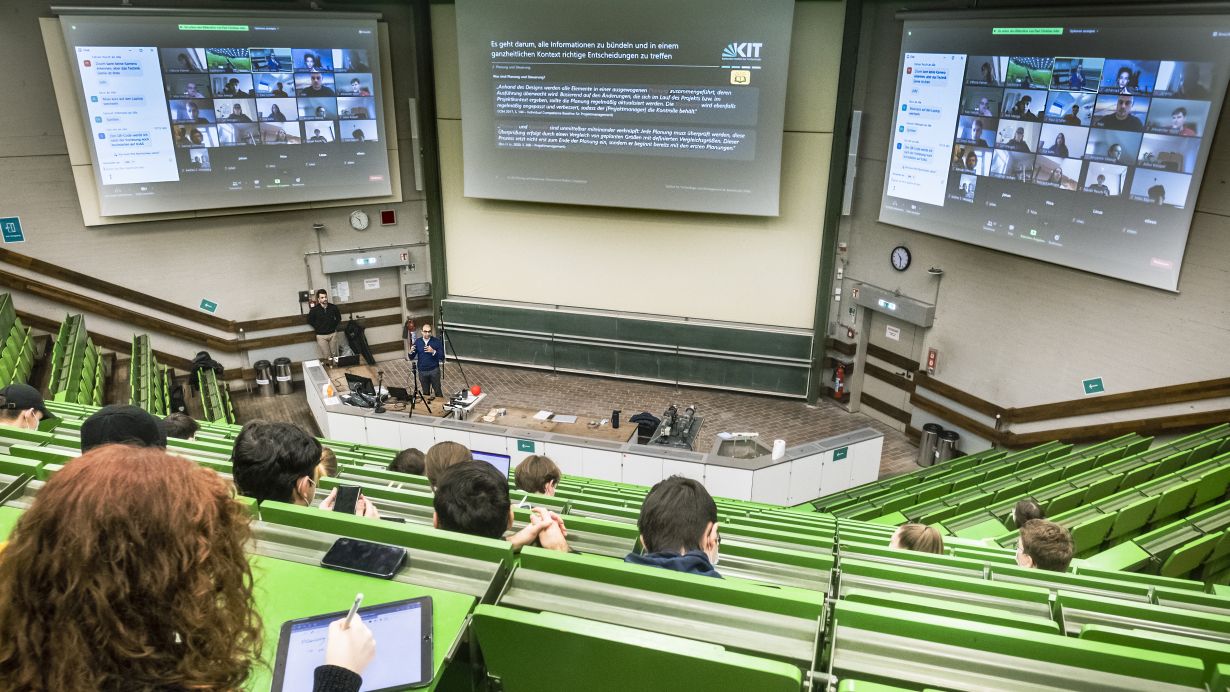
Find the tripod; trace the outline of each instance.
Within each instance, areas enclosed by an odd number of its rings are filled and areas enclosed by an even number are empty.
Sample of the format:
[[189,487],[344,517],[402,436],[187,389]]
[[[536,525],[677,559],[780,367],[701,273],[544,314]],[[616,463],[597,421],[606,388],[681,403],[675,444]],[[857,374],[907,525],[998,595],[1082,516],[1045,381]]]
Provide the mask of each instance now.
[[420,388],[416,362],[411,360],[411,366],[413,390],[410,399],[408,418],[413,417],[415,407],[418,401],[422,402],[425,408],[428,413],[433,413],[430,406]]
[[378,382],[376,387],[374,413],[380,414],[386,412],[382,399],[382,392],[383,388],[382,384],[383,380],[383,370],[378,371]]

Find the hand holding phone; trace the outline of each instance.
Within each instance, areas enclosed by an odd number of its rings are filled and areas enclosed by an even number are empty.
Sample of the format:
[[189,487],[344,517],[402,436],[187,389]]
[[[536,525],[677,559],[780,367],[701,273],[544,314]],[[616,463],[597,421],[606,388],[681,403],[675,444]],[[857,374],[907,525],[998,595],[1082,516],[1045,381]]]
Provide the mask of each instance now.
[[360,488],[356,486],[339,485],[335,490],[335,494],[332,511],[348,514],[356,514],[360,498]]

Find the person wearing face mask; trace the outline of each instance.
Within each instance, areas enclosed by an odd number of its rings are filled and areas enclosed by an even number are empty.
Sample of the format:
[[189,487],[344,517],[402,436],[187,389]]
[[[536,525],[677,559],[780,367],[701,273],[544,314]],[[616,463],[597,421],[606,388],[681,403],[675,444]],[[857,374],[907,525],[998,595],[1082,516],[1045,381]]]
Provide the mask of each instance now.
[[47,411],[44,401],[38,390],[28,384],[16,383],[0,389],[0,425],[10,427],[26,429],[37,429],[41,420],[56,419],[54,415]]
[[625,562],[668,569],[681,572],[721,578],[716,569],[720,540],[718,529],[716,504],[704,486],[695,480],[679,476],[672,476],[654,485],[646,497],[637,523],[644,554],[631,553],[625,557]]
[[[260,502],[269,500],[307,506],[312,504],[320,474],[319,467],[323,448],[317,440],[297,426],[287,423],[257,420],[245,425],[235,440],[232,455],[232,474],[239,493]],[[354,510],[356,515],[371,518],[380,518],[376,507],[361,494]],[[320,504],[320,510],[332,511],[336,498],[336,488]]]

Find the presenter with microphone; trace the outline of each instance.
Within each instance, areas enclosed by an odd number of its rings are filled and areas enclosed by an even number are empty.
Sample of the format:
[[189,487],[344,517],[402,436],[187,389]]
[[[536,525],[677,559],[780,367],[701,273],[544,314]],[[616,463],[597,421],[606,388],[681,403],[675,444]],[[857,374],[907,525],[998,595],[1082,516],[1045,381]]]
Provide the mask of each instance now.
[[436,397],[443,397],[441,376],[442,372],[441,366],[445,359],[444,346],[440,339],[432,335],[432,328],[431,324],[425,324],[421,329],[421,337],[413,340],[408,357],[417,359],[417,366],[420,385],[429,402]]

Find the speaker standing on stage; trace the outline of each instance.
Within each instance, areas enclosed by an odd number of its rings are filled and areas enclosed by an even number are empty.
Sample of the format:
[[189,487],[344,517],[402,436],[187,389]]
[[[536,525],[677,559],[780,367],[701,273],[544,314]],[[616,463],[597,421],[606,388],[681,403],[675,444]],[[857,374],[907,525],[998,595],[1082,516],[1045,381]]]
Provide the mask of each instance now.
[[420,384],[424,394],[428,395],[429,401],[437,396],[443,397],[441,381],[441,366],[445,359],[443,344],[440,339],[433,336],[431,325],[424,325],[421,330],[421,338],[414,340],[409,356],[416,357]]
[[309,304],[310,308],[307,318],[307,322],[315,331],[318,348],[323,359],[330,359],[337,355],[335,336],[342,319],[339,308],[328,301],[328,295],[326,289],[318,289],[315,294],[315,300]]

